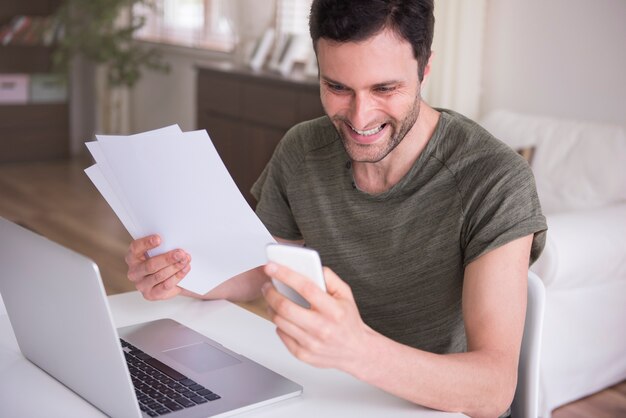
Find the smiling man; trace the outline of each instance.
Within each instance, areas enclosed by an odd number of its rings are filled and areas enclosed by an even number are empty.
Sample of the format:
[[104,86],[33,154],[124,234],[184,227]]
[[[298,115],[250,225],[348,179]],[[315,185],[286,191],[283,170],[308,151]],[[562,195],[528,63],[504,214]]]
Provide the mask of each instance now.
[[[428,74],[434,22],[432,0],[313,0],[310,27],[319,65],[321,100],[327,116],[294,126],[284,137],[252,191],[258,200],[257,214],[278,241],[304,244],[319,251],[324,265],[328,294],[283,266],[270,264],[237,276],[202,297],[248,300],[263,292],[279,336],[296,357],[315,366],[337,368],[393,394],[431,408],[488,417],[506,415],[513,396],[525,314],[528,265],[538,257],[544,245],[546,226],[528,164],[518,155],[473,122],[452,111],[430,107],[420,96],[423,81]],[[129,277],[147,299],[162,299],[182,293],[176,285],[190,269],[190,256],[180,249],[147,259],[146,250],[158,246],[159,238],[154,236],[134,241],[128,251]],[[311,303],[311,309],[304,309],[279,294],[267,279],[270,275],[293,287]]]
[[376,34],[360,42],[339,42],[324,38],[317,39],[316,46],[321,78],[321,98],[325,111],[342,139],[343,146],[351,161],[356,182],[360,189],[372,193],[383,192],[395,184],[407,173],[426,144],[438,121],[439,114],[423,102],[420,95],[422,74],[429,72],[428,66],[419,70],[417,59],[406,59],[414,54],[410,43],[402,40],[392,28],[384,28]]

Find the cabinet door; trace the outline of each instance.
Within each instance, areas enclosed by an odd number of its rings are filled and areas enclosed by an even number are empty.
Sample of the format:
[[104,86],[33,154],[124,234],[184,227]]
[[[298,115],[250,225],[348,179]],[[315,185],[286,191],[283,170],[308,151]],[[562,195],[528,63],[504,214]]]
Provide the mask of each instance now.
[[241,149],[241,160],[245,166],[240,167],[239,178],[241,184],[240,188],[245,188],[244,196],[254,209],[256,205],[256,201],[252,196],[250,192],[251,187],[260,175],[272,156],[277,145],[285,133],[284,130],[248,124],[243,128],[243,135],[240,139]]
[[269,128],[250,123],[244,124],[237,120],[208,112],[204,112],[199,129],[206,129],[228,171],[246,200],[253,209],[257,204],[250,191],[251,187],[259,176],[272,155],[275,147],[285,133],[283,130]]
[[241,114],[241,97],[242,85],[241,81],[235,78],[217,73],[200,71],[198,77],[198,81],[197,104],[199,112],[209,111],[214,113],[232,117],[239,118]]
[[242,193],[245,193],[241,183],[241,173],[243,170],[243,163],[240,156],[241,152],[241,147],[242,125],[236,120],[224,117],[210,113],[206,113],[203,119],[206,122],[199,126],[200,129],[206,129],[220,157]]
[[321,104],[320,94],[319,89],[312,90],[310,89],[303,89],[298,92],[297,100],[298,114],[298,121],[302,121],[314,119],[323,116],[325,113]]
[[66,158],[69,153],[68,133],[69,127],[68,104],[35,104],[33,105],[0,105],[0,162],[11,162],[34,161],[61,158]]
[[254,80],[243,83],[241,116],[244,120],[261,125],[281,129],[287,130],[299,121],[297,117],[298,105],[297,93],[294,87],[278,85],[274,83],[264,84],[262,80]]

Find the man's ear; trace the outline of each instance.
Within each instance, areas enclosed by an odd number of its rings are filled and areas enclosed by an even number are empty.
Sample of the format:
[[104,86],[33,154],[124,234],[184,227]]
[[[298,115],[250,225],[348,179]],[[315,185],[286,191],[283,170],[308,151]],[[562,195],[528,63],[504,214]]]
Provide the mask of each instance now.
[[431,65],[433,61],[435,54],[435,52],[431,50],[431,51],[427,64],[424,69],[424,74],[422,82],[424,82],[427,78],[430,73],[431,69]]

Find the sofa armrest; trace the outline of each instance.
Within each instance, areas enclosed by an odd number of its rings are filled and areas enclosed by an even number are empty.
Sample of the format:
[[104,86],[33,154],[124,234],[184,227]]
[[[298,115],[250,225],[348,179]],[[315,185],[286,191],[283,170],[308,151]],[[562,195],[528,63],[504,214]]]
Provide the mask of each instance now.
[[564,289],[581,287],[619,280],[626,280],[626,202],[601,208],[546,215],[548,228],[545,250],[531,268],[544,282],[546,288]]

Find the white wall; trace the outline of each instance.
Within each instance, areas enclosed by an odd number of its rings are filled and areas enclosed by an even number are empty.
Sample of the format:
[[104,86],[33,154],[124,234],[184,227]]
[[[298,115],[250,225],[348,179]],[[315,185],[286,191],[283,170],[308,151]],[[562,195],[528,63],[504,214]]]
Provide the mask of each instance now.
[[185,131],[196,129],[195,123],[196,113],[196,65],[211,57],[224,59],[224,54],[195,54],[189,50],[181,48],[162,47],[163,57],[170,65],[170,73],[164,73],[147,71],[133,89],[130,95],[130,130],[134,133],[158,128],[168,125],[177,123]]
[[187,48],[180,48],[164,46],[160,48],[166,61],[170,63],[171,69],[170,74],[165,74],[147,71],[131,92],[130,99],[130,132],[140,132],[165,126],[177,122],[184,131],[196,129],[196,67],[208,60],[240,59],[244,48],[265,30],[273,19],[274,11],[274,0],[238,0],[230,5],[229,12],[234,19],[234,26],[240,35],[240,49],[233,56],[225,54],[197,51]]
[[487,9],[483,73],[483,89],[481,108],[483,114],[494,108],[505,108],[532,114],[541,114],[574,119],[607,122],[626,126],[626,0],[489,0]]

